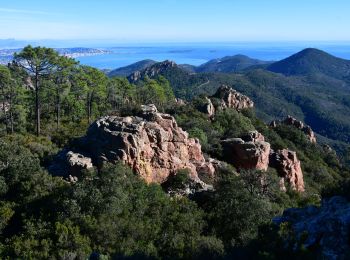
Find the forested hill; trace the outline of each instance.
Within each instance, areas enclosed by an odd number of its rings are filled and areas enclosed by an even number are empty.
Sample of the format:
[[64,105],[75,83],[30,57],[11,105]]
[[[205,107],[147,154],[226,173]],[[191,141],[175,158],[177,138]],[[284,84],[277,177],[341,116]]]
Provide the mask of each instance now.
[[128,66],[113,70],[110,72],[108,74],[109,77],[119,76],[124,77],[128,76],[134,72],[136,71],[143,70],[148,67],[153,65],[157,62],[156,61],[150,60],[144,60],[137,62]]
[[271,71],[284,74],[289,76],[294,75],[322,74],[334,78],[342,80],[349,80],[350,74],[350,61],[335,57],[323,51],[317,49],[309,48],[301,51],[283,60],[273,63],[266,68]]
[[[163,67],[161,71],[152,66],[148,67],[146,71],[140,71],[141,78],[147,74],[151,79],[161,75],[168,79],[177,97],[188,99],[195,97],[199,94],[213,94],[221,84],[226,84],[231,86],[252,98],[256,102],[257,113],[263,120],[268,121],[278,118],[282,118],[290,114],[304,121],[314,128],[319,134],[329,139],[348,143],[350,139],[350,120],[349,116],[350,108],[350,98],[348,77],[349,73],[348,65],[350,61],[340,59],[317,49],[306,49],[284,60],[271,64],[265,69],[256,69],[254,66],[238,73],[191,73],[174,64],[170,66],[162,66],[163,63],[158,63],[157,67]],[[282,73],[276,73],[271,70],[277,71]]]
[[[345,259],[349,250],[348,205],[350,176],[346,150],[340,157],[333,146],[326,145],[313,131],[334,139],[330,143],[340,140],[347,146],[349,105],[346,82],[326,75],[287,76],[262,69],[254,69],[239,73],[194,73],[170,61],[155,64],[126,77],[108,77],[100,70],[83,65],[48,48],[27,46],[17,54],[8,66],[0,67],[0,259],[188,259],[301,259],[325,256],[336,241],[331,254]],[[270,124],[260,119],[276,119],[287,114],[295,115],[297,119],[290,116]],[[294,223],[308,223],[303,230],[296,229]],[[305,241],[308,229],[312,240],[306,247]],[[326,224],[318,219],[322,213],[327,216]],[[323,236],[332,240],[315,239]],[[330,199],[334,195],[344,196]]]
[[238,72],[253,66],[266,66],[273,62],[259,60],[250,58],[244,55],[236,55],[234,56],[228,56],[218,59],[211,60],[197,67],[196,67],[195,71],[198,72],[224,72],[222,73]]

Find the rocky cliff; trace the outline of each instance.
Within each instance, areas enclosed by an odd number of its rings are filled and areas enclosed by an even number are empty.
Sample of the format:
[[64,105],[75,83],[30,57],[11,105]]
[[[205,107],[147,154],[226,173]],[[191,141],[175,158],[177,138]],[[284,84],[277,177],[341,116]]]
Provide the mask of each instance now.
[[270,165],[276,169],[279,175],[282,179],[281,185],[283,190],[285,190],[285,181],[289,184],[292,189],[301,192],[302,192],[306,189],[304,187],[303,174],[300,161],[297,157],[296,152],[285,149],[281,150],[271,153],[270,160]]

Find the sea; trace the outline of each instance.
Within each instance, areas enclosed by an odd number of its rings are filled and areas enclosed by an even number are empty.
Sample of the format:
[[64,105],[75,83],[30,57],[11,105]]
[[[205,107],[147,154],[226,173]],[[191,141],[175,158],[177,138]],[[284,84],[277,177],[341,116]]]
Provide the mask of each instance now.
[[137,45],[133,44],[126,45],[104,46],[88,46],[91,47],[105,49],[110,53],[91,56],[77,57],[81,64],[87,65],[102,69],[114,69],[132,64],[139,61],[147,59],[158,61],[171,60],[179,64],[188,64],[198,66],[210,60],[240,54],[248,56],[252,58],[269,61],[278,61],[298,52],[306,48],[317,48],[344,59],[350,59],[350,42],[315,42],[261,43],[242,42],[238,43],[207,43],[155,44],[141,44]]

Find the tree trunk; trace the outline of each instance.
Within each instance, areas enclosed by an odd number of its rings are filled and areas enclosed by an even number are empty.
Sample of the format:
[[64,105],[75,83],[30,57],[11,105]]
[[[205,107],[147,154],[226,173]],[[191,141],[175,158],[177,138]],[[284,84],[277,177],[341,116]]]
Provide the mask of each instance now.
[[10,114],[10,129],[12,135],[14,132],[14,122],[12,109],[11,107]]
[[39,136],[40,134],[40,105],[39,88],[39,77],[38,72],[36,72],[35,77],[35,101],[36,119],[36,135]]
[[14,132],[14,126],[13,109],[13,100],[14,92],[13,87],[12,85],[9,99],[9,108],[10,124],[10,131],[12,135]]
[[2,90],[2,95],[4,99],[3,100],[2,104],[2,108],[4,116],[5,128],[7,134],[8,132],[8,122],[6,110],[6,97],[5,92],[3,87]]
[[56,99],[56,125],[57,129],[59,129],[60,119],[60,96],[58,87],[57,86]]
[[91,98],[92,94],[88,93],[87,96],[88,94],[87,99],[87,107],[88,119],[88,123],[91,124]]

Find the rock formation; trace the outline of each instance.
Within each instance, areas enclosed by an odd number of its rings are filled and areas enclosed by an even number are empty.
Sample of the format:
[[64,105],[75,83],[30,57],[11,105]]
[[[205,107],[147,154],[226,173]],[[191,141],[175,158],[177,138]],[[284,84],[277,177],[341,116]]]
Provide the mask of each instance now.
[[281,183],[282,187],[284,186],[283,190],[285,190],[284,182],[287,182],[291,187],[293,189],[299,192],[304,192],[304,186],[303,175],[300,162],[297,157],[296,152],[285,149],[281,150],[271,153],[270,160],[270,165],[276,169],[280,177],[283,179]]
[[304,186],[303,175],[300,162],[297,157],[296,152],[285,149],[274,152],[270,147],[270,143],[266,142],[264,136],[260,133],[256,131],[252,131],[240,138],[233,138],[222,141],[223,150],[223,154],[226,161],[232,163],[237,169],[254,169],[263,171],[267,170],[269,166],[275,168],[281,178],[280,184],[281,190],[286,190],[285,183],[289,184],[291,188],[299,192],[304,192]]
[[198,106],[199,111],[202,111],[200,112],[207,114],[209,117],[213,117],[215,114],[215,108],[211,100],[207,97],[205,97],[205,101],[204,104],[199,107]]
[[[125,117],[111,116],[102,117],[90,126],[85,137],[81,138],[79,142],[79,151],[83,154],[90,156],[95,166],[102,167],[104,162],[116,163],[120,161],[128,165],[147,182],[162,183],[171,175],[175,175],[179,169],[188,169],[191,179],[205,187],[204,183],[200,181],[199,175],[204,175],[213,178],[215,171],[214,164],[206,160],[201,150],[201,145],[197,139],[189,138],[187,133],[180,128],[173,117],[167,114],[158,113],[154,105],[142,106],[142,115]],[[89,159],[79,154],[67,153],[67,160],[76,162],[76,166],[87,168],[91,166]]]
[[69,151],[66,155],[67,162],[69,166],[70,172],[70,174],[75,176],[79,174],[82,170],[87,169],[93,168],[93,166],[91,158],[86,157],[81,154],[72,152],[73,151]]
[[254,102],[246,96],[229,87],[225,85],[222,85],[213,96],[209,97],[205,97],[203,103],[198,106],[197,105],[197,109],[203,113],[208,114],[209,117],[215,117],[215,112],[219,110],[223,110],[227,108],[232,108],[238,111],[245,109],[254,107]]
[[311,128],[311,127],[304,124],[303,122],[299,121],[293,117],[291,116],[286,116],[288,117],[281,121],[273,120],[270,124],[271,127],[276,127],[281,124],[294,127],[304,132],[311,143],[315,143],[317,142],[315,134]]
[[222,143],[224,151],[223,153],[226,160],[232,163],[235,167],[245,169],[253,169],[265,171],[268,169],[269,162],[270,146],[269,142],[265,142],[263,135],[262,135],[256,131],[252,131],[247,135],[240,138],[235,138],[224,140]]
[[220,108],[222,109],[229,108],[233,108],[237,110],[240,110],[254,107],[254,103],[251,99],[228,86],[224,85],[222,85],[212,97],[212,98],[216,98],[220,100]]
[[274,219],[274,223],[278,225],[286,222],[291,224],[293,236],[285,237],[286,242],[285,245],[294,250],[297,250],[301,246],[306,248],[317,254],[319,259],[346,259],[349,257],[350,247],[349,239],[350,235],[350,204],[345,198],[339,197],[333,197],[328,200],[323,200],[321,207],[310,206],[305,208],[292,208],[285,210],[282,216]]

